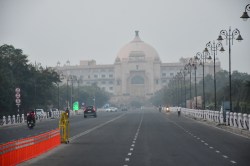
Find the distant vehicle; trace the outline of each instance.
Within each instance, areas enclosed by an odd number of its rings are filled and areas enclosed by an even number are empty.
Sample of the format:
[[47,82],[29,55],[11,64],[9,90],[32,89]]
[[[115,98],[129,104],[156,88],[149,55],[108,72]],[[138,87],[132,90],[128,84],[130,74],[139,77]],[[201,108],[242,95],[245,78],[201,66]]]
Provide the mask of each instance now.
[[110,112],[117,112],[118,109],[115,107],[110,107],[105,109],[107,110],[105,111]]
[[123,107],[122,106],[121,111],[128,111],[128,108],[127,107]]
[[30,111],[27,115],[27,124],[28,128],[32,129],[35,125],[35,120],[36,122],[35,118],[35,114],[33,110],[31,113]]
[[35,109],[35,113],[37,118],[42,119],[40,118],[45,118],[47,116],[44,110],[42,109]]
[[87,118],[89,116],[97,117],[96,109],[95,106],[87,106],[84,111],[84,118]]

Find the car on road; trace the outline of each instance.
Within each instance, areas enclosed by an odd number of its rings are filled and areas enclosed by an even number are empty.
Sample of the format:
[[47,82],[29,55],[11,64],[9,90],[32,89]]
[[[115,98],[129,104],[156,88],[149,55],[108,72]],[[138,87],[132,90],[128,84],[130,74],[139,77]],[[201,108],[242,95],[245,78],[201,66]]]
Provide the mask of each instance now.
[[115,107],[108,107],[110,108],[106,108],[106,112],[117,112],[118,109]]
[[42,119],[47,117],[45,116],[47,116],[45,111],[42,109],[35,109],[35,114],[37,118]]
[[97,117],[97,115],[95,106],[87,106],[84,110],[84,118],[87,118],[88,116]]

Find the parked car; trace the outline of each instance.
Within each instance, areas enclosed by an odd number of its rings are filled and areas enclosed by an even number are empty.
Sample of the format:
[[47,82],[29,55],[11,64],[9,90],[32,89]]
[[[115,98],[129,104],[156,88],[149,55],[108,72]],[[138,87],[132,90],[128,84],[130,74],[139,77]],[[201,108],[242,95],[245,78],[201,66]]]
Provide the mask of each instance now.
[[89,116],[97,117],[96,109],[95,106],[87,106],[84,111],[84,118],[87,118]]

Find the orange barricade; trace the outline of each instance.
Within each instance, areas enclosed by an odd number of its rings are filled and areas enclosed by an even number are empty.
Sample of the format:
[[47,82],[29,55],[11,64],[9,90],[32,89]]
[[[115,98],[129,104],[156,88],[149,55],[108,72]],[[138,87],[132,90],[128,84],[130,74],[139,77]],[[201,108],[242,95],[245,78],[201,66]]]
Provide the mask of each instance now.
[[0,145],[0,166],[4,166],[15,165],[24,161],[28,160],[37,156],[59,145],[60,143],[61,138],[60,137],[60,133],[59,129],[57,129],[39,135],[26,138],[10,142]]

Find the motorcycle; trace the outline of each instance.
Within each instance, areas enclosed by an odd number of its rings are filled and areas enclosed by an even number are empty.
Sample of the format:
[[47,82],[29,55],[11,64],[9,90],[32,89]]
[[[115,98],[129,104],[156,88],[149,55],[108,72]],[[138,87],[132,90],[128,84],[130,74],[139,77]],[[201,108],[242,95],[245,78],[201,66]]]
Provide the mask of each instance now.
[[32,128],[36,125],[35,124],[34,120],[28,120],[27,123],[27,125],[29,129],[34,129]]
[[30,112],[27,116],[27,125],[29,129],[32,129],[35,125],[35,115],[34,114],[30,114]]

